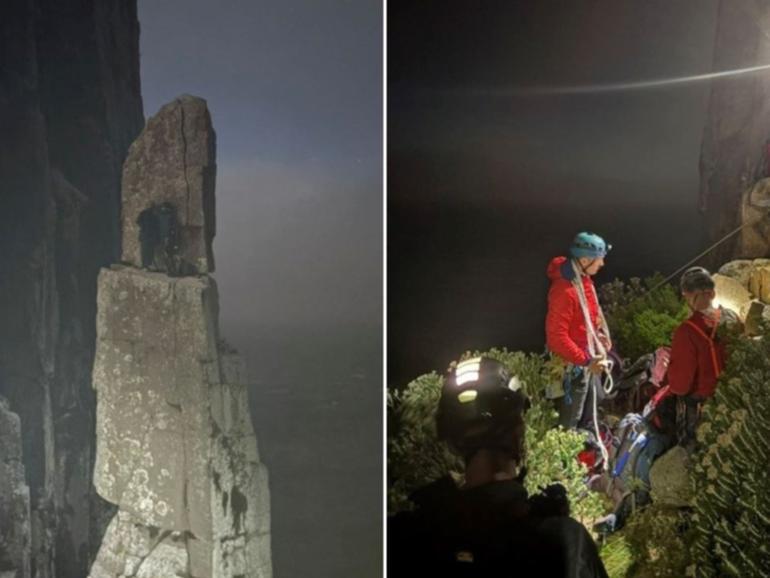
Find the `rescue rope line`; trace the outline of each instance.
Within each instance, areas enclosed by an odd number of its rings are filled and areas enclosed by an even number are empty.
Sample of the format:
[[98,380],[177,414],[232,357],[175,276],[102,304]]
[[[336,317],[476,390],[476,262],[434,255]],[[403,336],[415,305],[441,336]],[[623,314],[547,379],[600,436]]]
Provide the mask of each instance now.
[[743,229],[749,226],[752,226],[758,223],[768,215],[762,214],[756,218],[741,225],[717,241],[702,252],[672,273],[663,280],[651,288],[641,295],[632,300],[629,304],[646,297],[668,283],[680,273],[692,265],[727,240],[735,235]]

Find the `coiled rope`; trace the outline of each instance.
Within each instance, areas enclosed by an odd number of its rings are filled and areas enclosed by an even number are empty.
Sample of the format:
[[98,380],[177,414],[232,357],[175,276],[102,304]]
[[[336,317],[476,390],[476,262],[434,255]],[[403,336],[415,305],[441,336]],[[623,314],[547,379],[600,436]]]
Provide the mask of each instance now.
[[[603,470],[607,470],[609,466],[609,455],[601,437],[598,421],[598,387],[602,387],[606,394],[610,394],[614,388],[614,381],[611,374],[613,363],[608,357],[606,348],[597,334],[589,312],[586,296],[582,280],[583,274],[578,268],[576,261],[572,258],[571,263],[574,274],[572,283],[576,291],[583,316],[586,329],[589,355],[594,359],[600,356],[605,362],[601,372],[605,375],[603,380],[586,369],[584,371],[584,382],[587,388],[591,388],[592,398],[592,416],[595,436],[603,459]],[[599,319],[602,325],[602,330],[609,341],[611,339],[609,328],[598,301],[595,288],[591,285],[594,300],[599,310]]]

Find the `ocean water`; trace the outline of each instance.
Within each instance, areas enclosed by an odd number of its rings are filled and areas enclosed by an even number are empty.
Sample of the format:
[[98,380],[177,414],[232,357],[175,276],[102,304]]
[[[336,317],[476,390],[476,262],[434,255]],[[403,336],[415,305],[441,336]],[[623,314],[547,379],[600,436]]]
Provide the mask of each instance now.
[[272,514],[272,547],[275,578],[327,577],[342,578],[377,577],[382,575],[382,336],[380,327],[312,327],[252,328],[223,323],[222,333],[244,355],[250,374],[250,405],[262,460],[269,470]]

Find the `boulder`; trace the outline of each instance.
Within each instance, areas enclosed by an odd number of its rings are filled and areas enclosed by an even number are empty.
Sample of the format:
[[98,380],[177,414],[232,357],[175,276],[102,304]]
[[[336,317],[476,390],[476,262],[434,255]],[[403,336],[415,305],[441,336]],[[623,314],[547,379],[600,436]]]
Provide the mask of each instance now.
[[751,271],[749,279],[749,289],[754,297],[764,303],[770,304],[770,265],[755,265]]
[[724,276],[732,278],[741,283],[744,287],[748,289],[751,272],[754,266],[754,262],[749,259],[741,259],[727,262],[720,267],[717,273]]
[[715,282],[716,302],[720,305],[735,312],[742,319],[744,319],[751,300],[751,295],[747,289],[736,279],[719,274],[714,274],[713,278]]
[[751,336],[759,334],[760,326],[762,320],[766,320],[770,321],[770,307],[757,300],[753,300],[749,306],[745,321],[745,330],[746,334]]
[[650,470],[650,477],[651,497],[656,504],[674,507],[684,507],[689,505],[692,493],[689,473],[690,459],[685,449],[677,445],[657,459],[653,464]]

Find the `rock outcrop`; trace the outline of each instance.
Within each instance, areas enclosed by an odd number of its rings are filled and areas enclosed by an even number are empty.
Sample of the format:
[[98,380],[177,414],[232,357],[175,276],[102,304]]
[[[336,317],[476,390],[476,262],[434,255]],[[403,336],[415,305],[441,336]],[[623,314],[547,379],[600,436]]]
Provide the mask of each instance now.
[[748,290],[745,285],[736,279],[717,273],[713,275],[718,304],[733,310],[742,320],[744,320],[752,299],[752,295]]
[[748,300],[757,300],[765,304],[770,304],[770,259],[755,259],[753,260],[736,260],[728,262],[721,266],[715,276],[717,283],[717,296],[718,300],[721,294],[720,287],[727,293],[734,296],[735,301],[744,304]]
[[682,447],[677,445],[655,460],[650,470],[650,486],[651,496],[655,504],[672,507],[686,507],[691,503],[692,495],[690,473],[690,460],[686,450]]
[[[214,136],[205,100],[185,96],[162,108],[132,146],[124,173],[124,243],[141,251],[142,229],[135,226],[145,208],[165,204],[179,216],[179,228],[192,227],[191,223],[211,224],[200,237],[180,235],[173,244],[161,235],[159,240],[167,259],[144,262],[145,268],[163,268],[180,255],[194,269],[157,272],[138,268],[139,262],[103,269],[99,277],[96,354],[92,381],[97,394],[97,452],[94,483],[101,497],[118,506],[90,574],[91,578],[145,577],[260,578],[271,576],[269,496],[266,471],[260,460],[249,414],[243,365],[237,354],[222,344],[218,328],[218,297],[215,281],[205,274],[213,263],[209,258],[213,224],[213,204]],[[162,162],[190,151],[200,151],[196,163],[159,162],[146,151],[154,151]],[[191,174],[211,174],[191,186]]]
[[215,138],[207,108],[202,100],[187,96],[183,96],[166,106],[147,123],[141,138],[132,145],[124,168],[122,185],[123,195],[123,262],[136,266],[177,274],[209,273],[214,271],[212,241],[215,234],[215,213],[214,194],[216,167],[215,162]]
[[[750,222],[767,209],[759,207],[767,198],[762,180],[770,175],[770,160],[767,145],[770,140],[770,78],[764,71],[755,75],[738,75],[713,81],[702,144],[700,164],[701,190],[701,208],[705,213],[709,238],[716,241],[740,225]],[[764,32],[770,22],[770,0],[720,0],[718,8],[713,70],[719,72],[763,65],[770,61],[770,38]],[[712,252],[709,260],[712,265],[736,258],[770,257],[770,223],[766,216],[763,222],[751,225]]]
[[[101,539],[106,503],[95,494],[91,481],[94,456],[95,399],[90,378],[95,343],[96,283],[99,268],[114,262],[119,255],[120,173],[128,148],[144,125],[139,80],[138,22],[136,0],[101,0],[97,2],[58,2],[51,0],[15,0],[0,7],[0,36],[3,40],[3,56],[0,68],[0,321],[0,392],[20,419],[24,469],[30,494],[31,539],[30,574],[36,578],[84,576]],[[4,504],[0,504],[0,528],[11,517]]]
[[30,568],[31,529],[29,488],[25,480],[24,466],[22,460],[22,450],[20,421],[17,415],[9,411],[7,401],[0,397],[0,511],[3,515],[0,527],[0,577],[30,578]]

